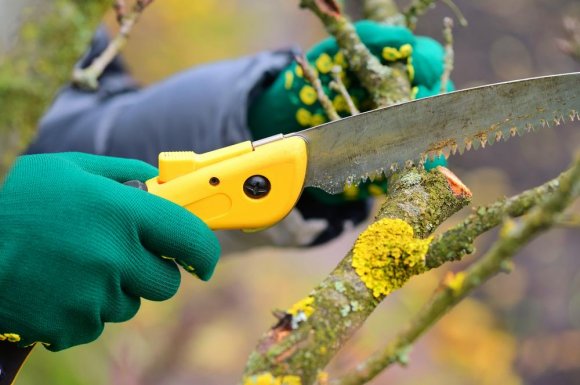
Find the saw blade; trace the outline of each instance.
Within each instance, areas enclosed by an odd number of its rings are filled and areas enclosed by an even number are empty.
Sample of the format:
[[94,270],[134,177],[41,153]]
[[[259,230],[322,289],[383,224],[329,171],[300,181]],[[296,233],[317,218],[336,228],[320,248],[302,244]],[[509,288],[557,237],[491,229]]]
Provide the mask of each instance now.
[[317,187],[334,194],[342,192],[346,185],[355,184],[380,175],[388,176],[394,171],[410,164],[421,164],[426,158],[464,151],[528,132],[546,126],[558,125],[567,120],[580,120],[580,72],[493,84],[462,90],[378,109],[294,133],[288,136],[298,135],[306,140],[308,148],[308,166],[305,186]]

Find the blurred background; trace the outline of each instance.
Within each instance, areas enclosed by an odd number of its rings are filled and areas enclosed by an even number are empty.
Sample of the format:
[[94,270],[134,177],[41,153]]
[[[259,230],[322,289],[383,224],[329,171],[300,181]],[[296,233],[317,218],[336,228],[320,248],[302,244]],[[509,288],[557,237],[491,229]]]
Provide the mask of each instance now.
[[[238,383],[247,357],[262,333],[275,323],[271,310],[287,308],[322,280],[350,248],[358,232],[354,231],[327,245],[309,250],[260,249],[241,255],[224,255],[212,282],[203,283],[184,275],[181,289],[173,300],[161,303],[143,302],[141,312],[128,323],[107,326],[99,341],[55,354],[37,347],[19,379],[19,385],[44,384],[74,385],[89,384],[194,384],[217,385]],[[580,235],[577,229],[558,228],[538,238],[516,257],[515,271],[495,277],[445,317],[415,345],[407,368],[392,367],[371,384],[506,384],[580,384]],[[145,86],[192,66],[292,45],[307,48],[326,36],[318,20],[308,12],[298,9],[298,0],[203,0],[189,1],[165,0],[153,3],[134,30],[125,54],[133,74]],[[566,36],[561,22],[564,15],[580,17],[580,3],[576,0],[455,0],[469,22],[468,28],[455,27],[455,69],[452,76],[458,88],[533,76],[579,71],[580,65],[558,50],[554,39]],[[558,175],[570,162],[580,146],[580,125],[576,123],[524,136],[490,148],[450,159],[451,168],[474,192],[474,205],[485,204],[540,184]],[[330,377],[343,373],[386,343],[429,297],[447,270],[458,270],[480,256],[496,235],[488,234],[478,241],[476,254],[412,280],[404,289],[389,297],[329,366]],[[445,5],[441,4],[420,19],[417,32],[441,40],[442,18],[453,14]],[[360,1],[346,1],[354,19],[359,16]],[[444,229],[456,223],[470,211],[464,210],[444,225]],[[111,13],[106,22],[116,31]]]

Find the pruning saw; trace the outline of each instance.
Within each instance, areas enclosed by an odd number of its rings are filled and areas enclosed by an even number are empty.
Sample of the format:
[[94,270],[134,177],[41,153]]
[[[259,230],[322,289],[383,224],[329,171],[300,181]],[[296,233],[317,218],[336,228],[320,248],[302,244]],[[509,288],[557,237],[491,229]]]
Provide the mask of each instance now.
[[[287,135],[280,134],[253,142],[247,141],[203,154],[191,152],[167,152],[159,154],[159,175],[145,182],[131,181],[127,183],[169,200],[187,209],[199,217],[212,229],[233,229],[252,230],[268,227],[280,221],[292,210],[305,187],[316,187],[332,194],[343,192],[344,187],[380,176],[387,177],[397,170],[412,164],[422,164],[426,159],[442,155],[446,156],[500,141],[544,127],[559,125],[567,121],[580,120],[580,72],[493,84],[462,90],[373,110]],[[29,351],[16,350],[3,354],[0,343],[0,372],[5,374],[4,379],[0,378],[0,385],[10,384]]]

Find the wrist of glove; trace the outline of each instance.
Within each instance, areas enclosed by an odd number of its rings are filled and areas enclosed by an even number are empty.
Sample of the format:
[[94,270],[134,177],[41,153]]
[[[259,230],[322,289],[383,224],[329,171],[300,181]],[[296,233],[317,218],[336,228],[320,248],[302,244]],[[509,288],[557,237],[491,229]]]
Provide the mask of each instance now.
[[[302,70],[295,62],[280,73],[271,86],[265,91],[251,104],[248,115],[248,124],[255,140],[279,133],[289,133],[324,123],[328,120],[313,88],[303,77]],[[439,92],[444,60],[444,48],[434,40],[427,37],[414,36],[407,28],[383,25],[372,21],[361,21],[354,24],[362,41],[383,64],[404,63],[412,83],[414,97],[419,98],[435,95]],[[325,91],[341,116],[345,116],[349,114],[345,100],[341,95],[330,89],[329,84],[332,79],[331,69],[337,65],[342,69],[341,77],[354,102],[361,111],[370,109],[370,101],[367,93],[350,70],[346,59],[338,47],[334,38],[329,38],[314,46],[305,56],[318,73]],[[385,194],[387,185],[387,180],[376,180],[346,189],[342,194],[331,195],[317,189],[308,189],[304,192],[319,202],[329,205],[340,205],[350,201],[364,200],[371,196]],[[425,163],[427,169],[446,164],[446,160],[442,157]],[[453,86],[450,81],[448,89],[452,90]]]
[[180,276],[176,262],[205,281],[211,277],[219,255],[219,245],[213,233],[196,217],[177,205],[135,188],[126,186],[119,182],[136,179],[145,181],[158,173],[154,167],[138,161],[75,153],[24,156],[18,159],[0,191],[0,334],[22,346],[42,341],[50,350],[55,351],[92,341],[100,335],[106,322],[120,322],[133,318],[139,307],[141,298],[158,301],[167,299],[174,295],[180,283]]

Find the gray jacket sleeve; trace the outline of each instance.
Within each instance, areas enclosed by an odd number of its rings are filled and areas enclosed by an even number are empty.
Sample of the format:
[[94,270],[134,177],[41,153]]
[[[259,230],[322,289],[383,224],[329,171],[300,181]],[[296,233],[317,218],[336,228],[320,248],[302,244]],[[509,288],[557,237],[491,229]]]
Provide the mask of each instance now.
[[[38,136],[26,152],[33,153],[76,151],[96,154],[139,159],[157,166],[158,153],[165,151],[193,151],[201,153],[251,139],[247,123],[247,110],[254,97],[270,85],[282,70],[292,61],[295,49],[261,53],[234,60],[215,63],[190,69],[148,87],[138,88],[128,73],[121,58],[117,57],[107,68],[99,80],[99,91],[91,92],[68,86],[62,89],[40,123]],[[235,231],[219,232],[220,240],[226,251],[238,251],[259,245],[300,246],[324,243],[338,236],[351,224],[358,224],[367,217],[369,211],[367,202],[349,203],[340,208],[327,207],[304,193],[292,214],[268,230],[250,234]],[[99,29],[88,52],[77,65],[85,68],[107,47],[108,37],[104,29]]]
[[[119,58],[110,65],[100,79],[100,89],[95,93],[68,86],[61,90],[53,104],[41,121],[37,138],[29,148],[28,153],[75,151],[140,159],[156,166],[158,154],[163,151],[193,150],[200,153],[250,139],[250,133],[247,127],[247,109],[253,95],[260,92],[260,88],[268,84],[292,59],[292,49],[273,52],[265,52],[235,60],[219,62],[187,70],[151,86],[140,89],[136,87]],[[80,62],[80,66],[87,66],[96,55],[104,49],[108,41],[106,32],[102,29],[97,32],[90,51]]]

